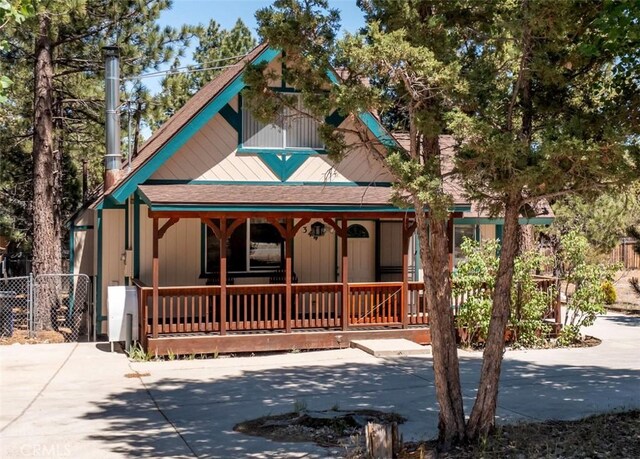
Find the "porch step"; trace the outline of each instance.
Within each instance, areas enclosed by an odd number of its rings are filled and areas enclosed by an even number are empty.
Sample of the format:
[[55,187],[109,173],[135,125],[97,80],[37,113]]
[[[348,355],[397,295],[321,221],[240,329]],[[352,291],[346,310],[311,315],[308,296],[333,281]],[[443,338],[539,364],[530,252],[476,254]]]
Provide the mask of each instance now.
[[372,340],[351,340],[351,347],[360,349],[376,357],[389,357],[398,356],[421,355],[431,355],[431,350],[430,346],[423,346],[407,339],[374,339]]

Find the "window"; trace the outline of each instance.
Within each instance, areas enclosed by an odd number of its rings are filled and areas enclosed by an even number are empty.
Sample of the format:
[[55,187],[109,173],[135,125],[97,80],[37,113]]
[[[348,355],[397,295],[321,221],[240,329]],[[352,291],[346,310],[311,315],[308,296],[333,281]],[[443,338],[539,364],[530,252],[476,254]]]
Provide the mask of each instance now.
[[280,234],[274,226],[269,223],[263,222],[258,219],[252,219],[250,223],[249,254],[249,270],[271,270],[280,268],[282,264],[283,241]]
[[313,119],[304,115],[305,111],[300,94],[292,94],[296,99],[296,109],[286,108],[276,121],[270,124],[264,124],[255,119],[249,108],[243,102],[242,115],[242,139],[243,147],[252,148],[302,148],[323,149],[323,145],[318,132],[318,123]]
[[454,225],[454,244],[453,248],[454,266],[457,266],[457,262],[464,260],[464,257],[461,250],[461,246],[465,237],[470,239],[475,240],[475,225]]
[[359,224],[353,224],[347,227],[347,237],[350,238],[369,238],[369,234],[366,228],[363,226]]
[[[228,272],[240,272],[278,269],[282,267],[284,256],[284,242],[276,228],[264,219],[251,219],[239,226],[228,240],[226,249]],[[220,243],[209,227],[206,227],[206,240],[205,247],[206,273],[219,272]],[[233,220],[229,220],[227,224],[231,224]],[[217,225],[220,221],[214,220]]]

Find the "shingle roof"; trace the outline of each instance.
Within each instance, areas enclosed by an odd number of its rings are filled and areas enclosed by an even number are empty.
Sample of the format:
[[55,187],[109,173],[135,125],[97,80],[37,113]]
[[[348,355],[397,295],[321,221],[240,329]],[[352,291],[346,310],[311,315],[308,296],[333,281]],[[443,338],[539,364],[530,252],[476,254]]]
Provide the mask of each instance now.
[[197,205],[278,205],[282,206],[297,205],[326,205],[373,206],[390,205],[390,200],[393,192],[391,187],[369,186],[337,186],[307,185],[221,185],[214,184],[200,185],[168,185],[140,185],[139,189],[149,202],[156,205],[184,204]]

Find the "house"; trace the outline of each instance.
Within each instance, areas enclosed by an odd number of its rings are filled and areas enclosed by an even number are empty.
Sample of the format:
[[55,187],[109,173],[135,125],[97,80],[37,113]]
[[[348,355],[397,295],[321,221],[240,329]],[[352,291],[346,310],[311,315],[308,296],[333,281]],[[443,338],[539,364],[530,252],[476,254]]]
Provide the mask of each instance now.
[[[304,118],[285,125],[262,125],[243,106],[242,96],[244,63],[268,62],[268,70],[281,71],[280,53],[262,44],[199,91],[145,143],[130,164],[108,171],[104,192],[72,221],[72,270],[94,276],[96,287],[97,326],[100,333],[105,330],[108,285],[136,285],[140,304],[140,334],[143,345],[157,354],[344,347],[354,337],[404,337],[420,342],[429,342],[428,321],[422,291],[418,244],[413,234],[413,209],[401,209],[390,204],[392,178],[382,162],[363,147],[353,151],[339,164],[333,164],[324,152],[313,121]],[[455,263],[462,236],[499,238],[501,222],[474,214],[470,204],[458,194],[451,213],[451,264]],[[346,118],[330,115],[337,126],[356,122],[382,141],[406,142],[406,135],[389,136],[374,115],[366,113]],[[451,139],[443,138],[441,148],[452,149]],[[293,88],[282,87],[294,95]]]

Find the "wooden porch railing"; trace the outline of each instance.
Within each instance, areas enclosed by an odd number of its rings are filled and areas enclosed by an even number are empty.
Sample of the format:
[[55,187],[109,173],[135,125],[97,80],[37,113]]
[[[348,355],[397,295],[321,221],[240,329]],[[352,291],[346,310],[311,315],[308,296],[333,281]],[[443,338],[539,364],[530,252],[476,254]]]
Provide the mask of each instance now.
[[323,283],[321,284],[295,284],[292,286],[293,300],[293,307],[292,328],[297,329],[322,328],[338,328],[342,326],[342,319],[341,315],[342,307],[342,283]]
[[387,282],[385,283],[365,283],[349,284],[350,303],[349,314],[349,325],[355,327],[360,326],[383,325],[402,325],[401,302],[402,283]]
[[[286,330],[288,325],[293,330],[343,328],[342,296],[344,291],[342,283],[292,284],[291,313],[287,318],[287,292],[285,284],[255,285],[227,285],[226,320],[221,321],[222,313],[221,286],[159,287],[157,313],[153,307],[153,288],[136,281],[139,303],[140,335],[144,345],[147,337],[171,334],[206,332]],[[423,282],[408,282],[406,298],[406,305],[402,305],[402,282],[384,282],[380,283],[349,283],[347,291],[349,296],[347,316],[347,326],[351,328],[383,326],[425,326],[429,324],[427,306]],[[474,291],[452,297],[452,306],[454,314],[458,313],[465,301]],[[559,303],[556,296],[550,302],[546,318],[559,319]],[[555,278],[541,278],[536,281],[541,289],[547,290],[555,284]],[[403,324],[403,310],[406,317]]]

